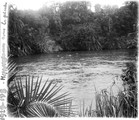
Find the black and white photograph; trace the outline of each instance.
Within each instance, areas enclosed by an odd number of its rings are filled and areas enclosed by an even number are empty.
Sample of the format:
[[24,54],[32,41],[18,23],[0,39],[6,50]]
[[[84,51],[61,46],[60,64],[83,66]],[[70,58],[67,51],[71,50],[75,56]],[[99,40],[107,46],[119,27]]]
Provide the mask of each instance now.
[[8,1],[4,1],[1,5],[1,21],[0,58],[0,86],[0,116],[1,120],[5,120],[5,118],[26,118],[49,117],[60,118],[64,117],[89,118],[138,118],[138,82],[137,78],[138,60],[138,1],[126,0],[33,0],[10,0]]

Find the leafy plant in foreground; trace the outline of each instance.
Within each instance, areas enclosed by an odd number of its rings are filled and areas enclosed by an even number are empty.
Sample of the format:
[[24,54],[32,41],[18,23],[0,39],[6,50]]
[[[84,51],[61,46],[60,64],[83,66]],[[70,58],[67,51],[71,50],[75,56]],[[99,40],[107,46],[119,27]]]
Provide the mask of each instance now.
[[24,76],[25,79],[23,84],[22,80],[23,82],[23,77],[19,76],[20,77],[15,77],[14,82],[13,80],[13,85],[10,86],[9,89],[8,103],[9,113],[14,116],[17,117],[38,117],[42,116],[44,117],[65,116],[69,116],[71,113],[71,109],[70,111],[71,105],[71,98],[66,96],[70,95],[68,93],[64,93],[59,95],[57,95],[62,88],[63,88],[62,86],[58,87],[57,88],[57,84],[53,84],[53,81],[48,82],[48,79],[43,85],[42,82],[42,77],[38,77],[35,79],[37,79],[35,83],[34,84],[35,77],[31,76]]
[[84,100],[82,105],[80,105],[80,112],[78,113],[79,117],[97,117],[96,114],[96,113],[92,106],[92,102],[88,107],[85,107],[85,103]]
[[137,117],[138,110],[137,105],[137,76],[136,71],[137,73],[136,66],[136,65],[132,63],[129,63],[128,62],[127,67],[124,71],[123,69],[123,74],[121,76],[123,83],[124,86],[124,90],[118,92],[118,95],[114,96],[112,93],[112,89],[110,92],[106,91],[101,91],[101,93],[96,93],[96,113],[98,117],[105,117],[103,116],[110,117]]
[[96,95],[96,113],[98,117],[136,117],[137,112],[137,108],[136,108],[134,103],[132,103],[131,99],[137,99],[132,91],[130,93],[133,95],[131,96],[132,95],[128,96],[130,95],[124,91],[125,92],[121,91],[120,91],[117,96],[111,95],[106,91],[104,93],[104,91],[99,94],[98,92]]
[[137,96],[138,92],[137,94],[137,68],[135,64],[131,63],[127,63],[126,66],[128,67],[124,70],[123,71],[123,75],[121,76],[123,83],[124,88],[127,94],[126,98],[129,102],[130,106],[126,106],[124,103],[124,107],[125,111],[123,113],[125,116],[130,117],[137,117],[138,110],[137,103],[138,94]]
[[89,105],[89,107],[85,107],[85,103],[83,101],[83,106],[81,110],[80,108],[79,116],[82,117],[129,117],[133,118],[137,117],[138,110],[137,105],[137,80],[136,71],[136,67],[135,65],[130,63],[131,64],[127,64],[127,70],[126,68],[123,72],[122,79],[124,83],[124,90],[120,90],[117,95],[115,95],[113,94],[113,90],[112,88],[114,84],[111,87],[110,91],[103,89],[105,90],[101,90],[101,92],[97,92],[97,90],[96,89],[95,100],[96,106],[95,111],[92,107],[92,104]]
[[19,117],[49,117],[64,116],[68,116],[73,114],[72,110],[71,112],[72,106],[72,98],[70,97],[68,92],[60,94],[59,91],[64,87],[62,86],[57,87],[57,83],[52,82],[54,81],[50,81],[46,80],[45,82],[42,81],[42,77],[36,76],[38,77],[32,76],[27,76],[29,75],[20,76],[22,75],[17,76],[16,71],[15,73],[16,65],[13,63],[15,62],[9,62],[8,69],[9,69],[8,88],[9,88],[8,95],[8,112],[10,116]]

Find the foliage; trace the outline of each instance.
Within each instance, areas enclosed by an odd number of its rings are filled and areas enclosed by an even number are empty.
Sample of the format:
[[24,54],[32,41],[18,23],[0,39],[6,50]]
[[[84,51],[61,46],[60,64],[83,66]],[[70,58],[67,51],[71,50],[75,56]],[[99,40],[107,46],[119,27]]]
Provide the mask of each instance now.
[[80,111],[78,115],[81,117],[128,117],[133,118],[137,117],[138,113],[137,94],[137,72],[136,65],[132,63],[127,63],[127,68],[123,70],[123,74],[121,76],[123,83],[124,90],[119,90],[118,94],[114,94],[113,87],[117,85],[114,83],[110,88],[110,90],[105,89],[98,93],[96,89],[95,100],[96,107],[94,110],[92,107],[92,103],[87,107],[85,107],[85,104],[83,100],[83,104],[82,109],[80,107]]
[[97,117],[96,114],[95,110],[92,108],[92,103],[87,107],[85,107],[85,102],[83,100],[83,105],[80,105],[80,110],[78,114],[79,117]]
[[127,63],[126,66],[127,68],[123,70],[123,73],[121,77],[124,84],[124,85],[128,84],[129,85],[136,84],[137,86],[137,70],[136,66],[137,68],[136,64],[132,63]]
[[[46,53],[63,50],[67,51],[84,50],[90,51],[91,50],[115,49],[125,49],[137,48],[137,15],[138,3],[133,1],[124,3],[126,4],[119,8],[116,6],[104,6],[98,5],[100,4],[95,5],[95,13],[91,9],[91,3],[84,1],[70,1],[62,3],[54,3],[50,6],[45,5],[37,11],[29,10],[18,10],[10,6],[9,9],[9,45],[10,51],[14,56],[18,56],[39,53]],[[54,44],[49,44],[50,42]],[[56,51],[55,49],[56,46]]]
[[71,97],[67,97],[69,96],[68,92],[64,93],[59,93],[63,86],[57,86],[57,83],[53,83],[53,81],[50,81],[46,80],[43,84],[42,79],[42,77],[36,76],[38,77],[32,76],[27,76],[29,75],[21,76],[17,76],[16,71],[15,73],[16,65],[13,63],[15,62],[9,62],[8,69],[9,69],[8,88],[9,88],[8,95],[8,113],[10,116],[19,117],[49,117],[64,116],[68,116],[73,114],[72,110],[71,112],[72,106],[72,99]]
[[62,36],[60,36],[62,40],[61,42],[62,42],[61,44],[64,49],[67,50],[100,50],[102,47],[100,41],[98,41],[97,30],[95,32],[94,28],[97,27],[93,24],[80,24],[82,25],[78,25],[78,27],[73,25],[71,29],[71,30],[65,32],[60,35]]
[[127,48],[130,48],[128,49],[133,48],[137,48],[137,44],[138,46],[137,41],[138,40],[137,33],[135,32],[133,33],[129,33],[127,37],[127,42],[126,40],[127,44]]
[[9,27],[8,25],[9,29],[9,42],[10,52],[13,53],[18,54],[20,55],[25,53],[23,49],[22,48],[21,50],[22,46],[24,46],[23,48],[27,47],[24,43],[23,39],[20,37],[23,33],[23,31],[24,23],[18,18],[17,9],[15,9],[11,6],[9,6],[10,13],[9,14],[10,19],[9,20]]
[[[96,10],[93,14],[90,9],[90,4],[87,2],[67,2],[60,6],[60,12],[62,23],[63,28],[62,31],[63,31],[60,37],[62,47],[66,50],[91,50],[112,49],[116,49],[131,48],[135,48],[136,42],[135,41],[137,38],[135,31],[136,31],[135,26],[137,26],[136,22],[137,18],[137,3],[135,2],[130,2],[124,6],[120,8],[119,8],[115,6],[107,6],[101,7],[100,5],[96,5]],[[134,32],[135,33],[134,35],[134,39],[129,39],[132,41],[128,41],[128,34]],[[134,19],[131,14],[133,13],[134,10]]]
[[116,95],[113,95],[113,91],[108,92],[107,90],[103,90],[99,93],[100,92],[96,92],[95,98],[96,106],[95,111],[92,107],[92,104],[87,108],[84,107],[84,105],[83,105],[83,109],[79,114],[80,117],[133,117],[137,117],[137,110],[138,112],[137,105],[137,96],[134,91],[126,92],[128,91],[118,91],[120,92]]
[[114,32],[110,32],[107,36],[103,38],[105,42],[103,45],[103,49],[119,49],[126,48],[125,44],[126,46],[126,43],[124,37],[117,37],[116,33]]
[[[60,95],[57,95],[58,93],[62,88],[62,86],[56,88],[57,84],[53,84],[53,81],[49,82],[48,83],[48,79],[43,85],[42,82],[42,77],[37,77],[35,82],[34,84],[35,77],[31,76],[24,76],[25,80],[23,84],[22,80],[23,82],[23,78],[21,76],[14,78],[14,84],[10,87],[9,88],[10,93],[8,97],[8,102],[9,102],[8,106],[10,114],[11,114],[16,117],[26,116],[27,117],[38,117],[42,116],[45,117],[64,116],[68,116],[70,113],[70,108],[69,110],[71,103],[71,98],[68,98],[68,93],[64,93]],[[67,105],[66,107],[64,106]]]
[[[128,93],[125,92],[127,91],[120,91],[117,96],[112,95],[111,91],[109,94],[107,91],[103,91],[99,94],[98,92],[96,95],[96,111],[97,117],[138,117],[136,116],[137,112],[137,109],[135,107],[135,103],[132,103],[131,99],[137,99],[134,95],[135,94],[131,91],[129,92],[133,95],[131,97]],[[137,102],[136,100],[135,102]]]
[[[9,85],[9,89],[8,102],[9,113],[13,113],[14,116],[19,117],[46,117],[67,116],[71,116],[72,114],[71,110],[70,109],[72,108],[71,103],[71,98],[67,98],[67,93],[65,93],[61,95],[56,96],[56,95],[62,88],[61,86],[56,88],[57,84],[53,84],[53,81],[49,82],[42,83],[42,78],[38,77],[35,80],[35,77],[31,76],[16,76],[13,81],[11,85]],[[130,63],[131,64],[127,64],[127,69],[123,70],[123,75],[121,76],[124,84],[123,84],[125,89],[123,91],[119,91],[117,95],[113,94],[112,88],[114,85],[114,83],[111,87],[110,92],[106,90],[102,90],[99,94],[97,91],[95,95],[96,109],[92,109],[92,102],[88,108],[85,108],[85,104],[83,100],[83,106],[79,113],[78,112],[78,116],[83,117],[137,117],[137,110],[138,112],[137,103],[137,78],[136,71],[137,73],[136,67],[135,65]]]
[[[56,45],[56,43],[52,38],[50,35],[50,27],[51,21],[55,18],[56,20],[56,17],[52,17],[48,15],[47,16],[42,13],[40,15],[39,11],[35,11],[27,10],[23,11],[15,9],[11,4],[9,7],[9,34],[9,38],[10,54],[12,54],[14,56],[19,56],[38,53],[43,53],[54,52],[52,51],[54,50],[50,51],[49,47],[57,47],[57,49],[59,45]],[[46,44],[50,41],[52,41],[53,44]],[[53,23],[56,24],[56,23],[57,22]],[[59,48],[58,50],[60,50]]]
[[18,71],[15,63],[11,58],[11,56],[9,56],[8,59],[8,84],[9,86],[10,82],[12,82],[16,75]]
[[126,99],[130,102],[130,106],[128,106],[128,107],[124,105],[124,106],[126,109],[123,114],[126,116],[128,113],[129,111],[129,117],[137,117],[138,106],[137,101],[138,96],[137,93],[138,89],[137,91],[138,86],[136,85],[138,85],[137,78],[137,68],[136,64],[132,63],[128,63],[126,66],[128,67],[124,70],[123,71],[123,75],[121,77],[123,81],[124,88],[128,95],[127,97],[126,95]]
[[66,25],[75,24],[80,24],[86,22],[87,22],[90,17],[90,14],[91,12],[88,8],[89,5],[90,7],[90,3],[86,1],[76,1],[74,2],[68,1],[60,5],[60,14],[63,26],[64,27],[68,26]]

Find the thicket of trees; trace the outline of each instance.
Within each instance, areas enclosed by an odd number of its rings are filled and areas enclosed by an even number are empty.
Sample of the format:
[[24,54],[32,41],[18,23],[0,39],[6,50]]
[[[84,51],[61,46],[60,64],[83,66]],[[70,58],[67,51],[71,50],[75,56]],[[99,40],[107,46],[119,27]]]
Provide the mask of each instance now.
[[55,3],[48,7],[45,5],[37,11],[29,10],[22,11],[15,8],[11,5],[9,8],[9,49],[9,53],[16,56],[39,53],[45,53],[63,50],[66,51],[89,50],[117,49],[128,48],[126,49],[133,48],[137,48],[137,17],[138,3],[133,1],[124,3],[126,4],[119,8],[116,6],[109,6],[101,7],[99,4],[95,5],[95,12],[92,12],[90,3],[86,1],[77,2]]

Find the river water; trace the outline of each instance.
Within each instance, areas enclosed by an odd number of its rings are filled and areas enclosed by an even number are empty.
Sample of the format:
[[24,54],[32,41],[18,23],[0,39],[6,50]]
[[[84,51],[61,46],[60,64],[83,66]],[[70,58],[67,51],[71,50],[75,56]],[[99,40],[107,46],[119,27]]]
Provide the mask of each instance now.
[[57,81],[60,84],[64,85],[63,91],[65,92],[68,91],[74,99],[72,102],[78,106],[84,101],[86,106],[87,106],[92,103],[90,101],[94,102],[95,88],[99,91],[103,89],[108,89],[113,83],[114,81],[117,86],[114,87],[113,90],[115,92],[120,89],[122,89],[122,82],[120,78],[120,76],[122,73],[122,69],[126,69],[126,63],[132,62],[136,61],[134,50],[110,50],[112,51],[80,52],[66,52],[50,54],[46,54],[32,55],[20,57],[15,59],[15,61],[17,64],[19,68],[19,74],[34,74],[36,75],[43,74],[43,79],[44,81],[48,79]]

